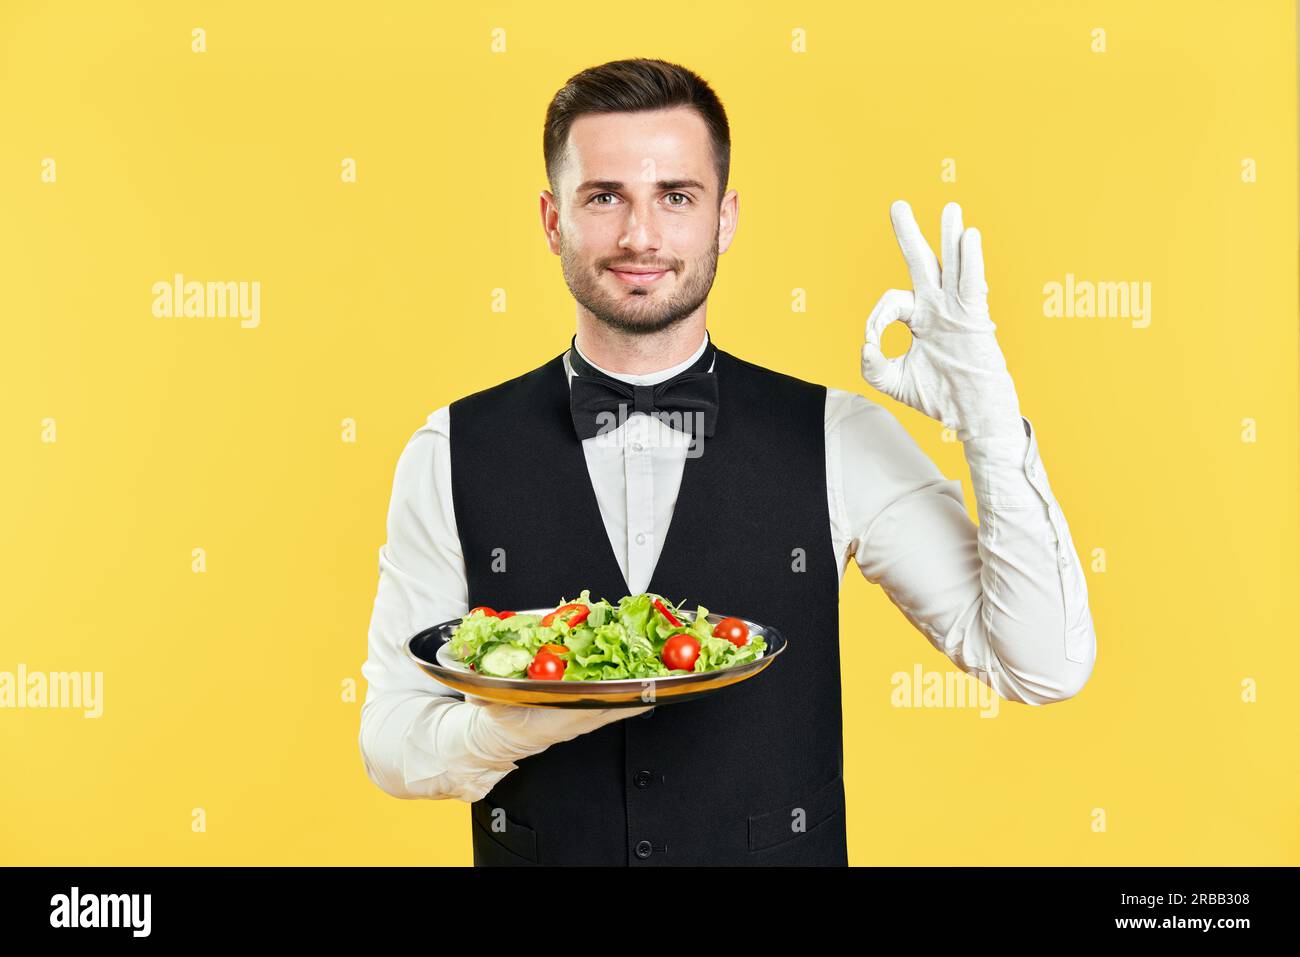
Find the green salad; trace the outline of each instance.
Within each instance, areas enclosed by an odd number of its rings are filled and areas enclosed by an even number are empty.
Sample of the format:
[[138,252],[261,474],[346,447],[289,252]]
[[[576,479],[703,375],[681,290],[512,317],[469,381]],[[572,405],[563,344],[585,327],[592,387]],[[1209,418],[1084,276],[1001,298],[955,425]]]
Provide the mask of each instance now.
[[448,642],[452,656],[480,674],[498,677],[582,681],[658,677],[718,670],[754,660],[762,655],[767,646],[761,635],[751,635],[745,622],[731,616],[714,625],[707,620],[708,610],[702,606],[687,614],[658,594],[624,596],[616,606],[605,600],[593,601],[585,588],[574,601],[562,600],[555,610],[545,615],[497,611],[484,605],[473,608],[455,628]]

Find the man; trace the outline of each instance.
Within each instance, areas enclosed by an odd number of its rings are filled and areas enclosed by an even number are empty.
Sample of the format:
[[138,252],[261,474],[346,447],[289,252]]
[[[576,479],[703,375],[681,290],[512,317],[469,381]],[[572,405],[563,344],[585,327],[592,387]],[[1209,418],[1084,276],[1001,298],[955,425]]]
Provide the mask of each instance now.
[[[861,369],[870,385],[956,429],[971,469],[982,522],[969,521],[958,481],[947,481],[883,405],[748,363],[710,342],[704,321],[718,254],[728,249],[737,227],[738,193],[727,190],[730,147],[726,115],[709,85],[689,70],[655,59],[611,62],[578,74],[555,96],[547,112],[543,147],[551,190],[541,193],[542,226],[578,307],[572,346],[533,371],[442,407],[414,434],[398,462],[370,634],[360,744],[367,773],[382,790],[402,798],[456,798],[470,803],[475,864],[847,864],[837,601],[845,565],[852,558],[938,650],[1008,699],[1040,705],[1077,694],[1093,670],[1095,642],[1083,575],[1064,517],[1051,492],[988,316],[980,239],[952,203],[943,212],[940,265],[904,202],[890,210],[914,289],[887,292],[868,318]],[[787,653],[756,677],[699,700],[626,710],[564,710],[509,706],[456,695],[405,659],[402,645],[414,632],[482,605],[503,609],[549,607],[585,588],[610,600],[647,591],[777,626],[791,643]],[[914,339],[906,356],[887,360],[878,349],[883,329],[896,318],[908,324]]]

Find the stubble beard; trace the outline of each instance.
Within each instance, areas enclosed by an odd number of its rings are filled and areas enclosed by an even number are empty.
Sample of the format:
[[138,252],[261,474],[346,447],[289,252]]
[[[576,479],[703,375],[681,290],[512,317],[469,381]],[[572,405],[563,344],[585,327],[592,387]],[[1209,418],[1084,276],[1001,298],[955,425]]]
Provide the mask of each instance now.
[[625,286],[618,293],[611,293],[607,287],[608,265],[627,264],[626,258],[609,259],[604,257],[594,264],[579,260],[561,234],[561,265],[565,281],[574,299],[604,325],[619,332],[645,335],[668,329],[694,313],[707,298],[715,277],[719,246],[716,235],[709,251],[688,265],[684,272],[674,271],[675,290],[668,295],[652,287]]

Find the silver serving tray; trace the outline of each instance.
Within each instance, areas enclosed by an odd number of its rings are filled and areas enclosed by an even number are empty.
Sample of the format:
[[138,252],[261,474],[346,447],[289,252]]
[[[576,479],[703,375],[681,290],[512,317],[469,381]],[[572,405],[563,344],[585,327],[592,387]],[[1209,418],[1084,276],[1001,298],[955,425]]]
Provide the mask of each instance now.
[[[778,629],[738,616],[712,612],[706,618],[715,625],[727,617],[736,617],[748,627],[751,637],[761,634],[767,646],[756,660],[713,671],[661,677],[600,680],[541,680],[526,678],[504,678],[482,675],[455,659],[450,650],[451,634],[464,618],[457,618],[420,631],[409,639],[405,646],[406,654],[425,672],[447,686],[463,693],[501,703],[537,707],[570,708],[632,708],[680,702],[703,696],[753,677],[767,667],[788,645]],[[518,610],[517,614],[547,615],[554,607]],[[694,613],[685,609],[677,616],[684,621],[694,620]]]

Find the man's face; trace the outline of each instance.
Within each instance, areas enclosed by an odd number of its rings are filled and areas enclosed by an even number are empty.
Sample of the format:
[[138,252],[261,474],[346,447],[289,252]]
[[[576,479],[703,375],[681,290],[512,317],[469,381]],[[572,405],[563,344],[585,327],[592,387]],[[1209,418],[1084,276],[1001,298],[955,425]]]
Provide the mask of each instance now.
[[718,255],[729,246],[736,222],[736,192],[730,191],[720,209],[711,142],[703,119],[691,108],[579,116],[570,129],[567,156],[558,175],[559,201],[549,192],[542,193],[542,218],[552,250],[560,255],[564,279],[576,301],[602,323],[621,331],[645,334],[660,331],[693,314],[707,298],[714,279]]

